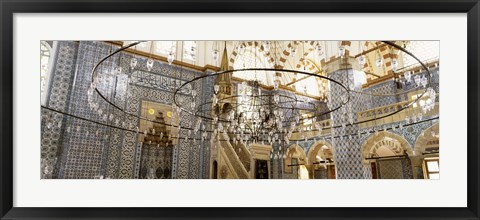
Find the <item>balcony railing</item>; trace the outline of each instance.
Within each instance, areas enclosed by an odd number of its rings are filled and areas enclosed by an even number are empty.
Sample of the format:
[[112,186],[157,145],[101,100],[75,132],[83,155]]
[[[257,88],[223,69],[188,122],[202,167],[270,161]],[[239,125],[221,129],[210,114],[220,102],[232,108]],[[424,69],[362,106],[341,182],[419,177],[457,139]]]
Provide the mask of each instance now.
[[[390,116],[380,119],[365,123],[358,124],[360,128],[367,128],[375,126],[379,126],[406,120],[408,117],[412,122],[413,119],[418,120],[420,114],[422,119],[434,117],[438,116],[439,112],[439,103],[437,102],[432,110],[424,114],[422,110],[418,104],[410,106],[410,107]],[[397,111],[407,104],[412,101],[405,101],[397,103],[380,107],[357,113],[357,117],[359,121],[363,121],[372,119],[379,118]]]
[[[421,119],[436,117],[439,115],[439,104],[437,101],[434,108],[427,113],[423,113],[422,109],[418,104],[410,106],[410,107],[390,116],[380,119],[364,123],[360,123],[359,126],[360,129],[366,128],[403,121],[409,118],[411,123],[415,120],[419,120],[419,114],[421,115]],[[303,136],[297,132],[293,133],[290,140],[301,140],[305,138],[309,139],[313,137],[318,137],[325,136],[331,134],[332,119],[327,119],[319,122],[323,128],[321,132],[317,131],[313,124],[297,126],[297,130],[302,129]],[[379,118],[397,111],[407,104],[412,101],[405,101],[397,103],[367,110],[363,111],[357,113],[357,117],[358,121],[364,121]]]

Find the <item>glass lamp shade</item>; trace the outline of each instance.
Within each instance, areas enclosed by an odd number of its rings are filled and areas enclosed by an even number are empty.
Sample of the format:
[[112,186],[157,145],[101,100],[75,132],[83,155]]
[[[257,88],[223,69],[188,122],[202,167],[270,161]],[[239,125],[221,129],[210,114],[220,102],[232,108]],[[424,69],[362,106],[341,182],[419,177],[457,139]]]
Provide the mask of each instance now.
[[270,41],[265,41],[263,44],[264,50],[265,52],[269,52],[270,50]]
[[293,57],[297,56],[296,55],[296,49],[297,48],[294,47],[290,48],[290,55]]
[[343,46],[340,46],[338,52],[338,56],[343,57],[345,54],[345,46],[341,45]]
[[130,65],[131,69],[134,69],[136,67],[137,63],[138,62],[136,58],[132,58],[130,61]]
[[217,61],[219,57],[219,51],[215,49],[215,50],[212,51],[212,57],[214,61]]
[[148,71],[151,71],[153,67],[154,63],[155,62],[151,59],[148,59],[146,64]]
[[115,69],[115,73],[117,76],[122,74],[122,67],[116,67]]
[[382,58],[377,58],[376,61],[376,65],[379,69],[380,68],[383,66],[383,62]]
[[278,90],[280,85],[280,81],[279,80],[275,80],[274,83],[274,90]]
[[396,71],[398,66],[398,62],[397,59],[393,59],[391,63],[392,65],[392,70]]
[[430,98],[435,99],[436,95],[436,91],[432,88],[430,86],[427,90],[427,92]]
[[417,86],[419,86],[421,82],[421,77],[419,75],[415,75],[414,77],[414,81]]
[[318,44],[315,48],[315,50],[318,56],[319,56],[323,55],[323,51],[321,46],[319,45]]
[[410,82],[411,80],[411,73],[412,72],[408,71],[404,73],[404,76],[407,82]]
[[240,55],[243,55],[245,51],[245,46],[243,45],[239,45],[241,46],[237,46],[239,47],[237,48]]
[[428,85],[428,81],[427,77],[423,76],[421,79],[421,85],[424,87],[426,87],[427,83]]
[[173,52],[170,52],[168,55],[167,60],[169,65],[171,65],[172,64],[174,60],[174,56]]
[[365,65],[366,61],[366,59],[364,55],[362,55],[358,57],[357,60],[360,66],[363,67]]

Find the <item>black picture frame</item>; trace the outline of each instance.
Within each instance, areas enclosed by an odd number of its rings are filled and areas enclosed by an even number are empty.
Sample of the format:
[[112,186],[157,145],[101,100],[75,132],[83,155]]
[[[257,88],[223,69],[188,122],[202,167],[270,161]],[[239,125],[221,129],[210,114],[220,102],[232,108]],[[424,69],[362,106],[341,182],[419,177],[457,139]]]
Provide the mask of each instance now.
[[[141,1],[127,0],[71,1],[47,0],[0,0],[1,20],[1,49],[0,100],[1,106],[0,122],[2,131],[0,133],[0,213],[1,219],[61,219],[65,218],[90,219],[139,219],[143,218],[180,219],[265,219],[281,218],[286,219],[361,219],[384,218],[413,219],[479,219],[479,150],[479,96],[480,92],[479,67],[479,24],[480,5],[478,0],[414,0],[410,1],[388,0],[383,1],[373,0],[305,0],[301,1],[289,0],[228,1],[214,0],[145,0]],[[276,13],[280,12],[291,13],[455,13],[467,13],[468,25],[468,149],[468,199],[468,207],[464,208],[274,208],[23,208],[13,207],[13,161],[12,154],[14,145],[13,140],[13,94],[13,14],[18,13],[87,13],[169,13],[173,12],[192,13],[216,12],[241,13]]]

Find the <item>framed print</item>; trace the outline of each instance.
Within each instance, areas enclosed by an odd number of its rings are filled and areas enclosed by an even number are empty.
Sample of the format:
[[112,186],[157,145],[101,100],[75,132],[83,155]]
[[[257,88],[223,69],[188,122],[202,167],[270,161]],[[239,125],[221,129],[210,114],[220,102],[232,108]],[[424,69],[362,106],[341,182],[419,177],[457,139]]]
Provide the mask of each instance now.
[[478,219],[478,96],[478,1],[419,1],[407,2],[385,1],[296,2],[292,1],[231,2],[203,1],[119,1],[71,2],[41,1],[1,1],[2,20],[1,55],[2,110],[1,119],[1,219],[102,218],[222,219],[226,218],[269,219],[277,218],[296,219],[394,218],[415,219],[435,218]]

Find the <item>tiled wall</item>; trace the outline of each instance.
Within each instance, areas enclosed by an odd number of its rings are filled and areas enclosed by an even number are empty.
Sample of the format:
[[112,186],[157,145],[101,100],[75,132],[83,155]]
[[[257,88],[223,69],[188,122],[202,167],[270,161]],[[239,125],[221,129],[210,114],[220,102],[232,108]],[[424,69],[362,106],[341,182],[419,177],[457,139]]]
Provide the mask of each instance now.
[[[78,44],[71,42],[59,42],[53,49],[53,63],[51,67],[53,69],[48,77],[50,77],[49,87],[47,90],[46,106],[61,111],[68,111],[69,107],[69,96],[71,95],[72,83],[74,79],[75,67],[77,56]],[[41,156],[43,165],[50,167],[50,170],[44,178],[54,178],[61,177],[63,174],[60,168],[64,164],[62,160],[64,155],[63,142],[69,138],[62,135],[65,131],[67,118],[60,114],[45,110],[42,110],[42,123]]]
[[[54,117],[64,121],[60,126],[48,125],[43,120],[42,135],[42,158],[52,161],[58,156],[54,178],[94,178],[101,176],[108,178],[134,178],[138,177],[140,146],[138,142],[136,133],[108,127],[52,113],[47,110],[43,110],[43,118]],[[99,42],[83,41],[79,42],[59,42],[56,49],[58,52],[53,66],[52,81],[47,102],[49,107],[70,113],[77,116],[98,121],[102,121],[97,114],[90,109],[87,100],[87,91],[91,82],[91,70],[98,61],[117,48],[111,45]],[[162,63],[156,61],[152,70],[153,74],[143,74],[142,77],[158,79],[141,81],[133,75],[131,82],[127,89],[128,95],[124,97],[111,93],[113,87],[100,89],[107,98],[128,112],[140,115],[140,104],[142,100],[146,100],[171,105],[173,100],[173,91],[165,86],[167,80],[173,80],[177,82],[185,82],[203,73]],[[191,143],[192,139],[182,141],[175,147],[173,159],[172,176],[176,178],[207,178],[208,168],[209,143]],[[137,117],[127,116],[103,102],[100,108],[124,122],[128,124],[139,125]],[[197,105],[214,90],[207,83],[203,84],[199,82],[194,85],[199,98],[195,100]],[[129,64],[132,54],[120,53],[111,58],[115,65],[120,65],[125,70],[129,70]],[[182,127],[190,127],[194,117],[185,113],[181,113]],[[146,58],[137,56],[138,62],[136,69],[146,71]],[[183,93],[178,96],[180,103],[188,103],[192,102],[192,97]],[[180,132],[181,137],[187,136],[187,131],[183,128]],[[155,81],[164,83],[160,84],[148,84]],[[98,71],[109,71],[104,68]],[[196,138],[201,138],[199,133]],[[117,125],[113,122],[106,122]]]
[[[358,126],[345,126],[345,128],[336,128],[337,132],[327,136],[317,137],[314,140],[310,139],[306,142],[303,140],[296,142],[290,143],[290,145],[297,144],[304,150],[307,156],[310,149],[314,144],[316,140],[323,139],[332,145],[335,159],[336,170],[338,179],[357,179],[372,178],[370,166],[364,166],[361,149],[362,145],[370,138],[374,137],[374,133],[367,133],[367,129],[359,129]],[[397,122],[381,126],[390,128],[397,127],[394,129],[387,130],[406,139],[412,149],[415,147],[415,142],[421,133],[440,120],[436,119],[431,121],[416,124],[405,127],[399,128],[399,124],[405,124],[405,122]],[[407,100],[407,95],[392,97],[383,97],[376,99],[372,99],[368,102],[361,102],[358,96],[352,95],[350,103],[350,107],[355,111],[361,111],[394,103]],[[394,93],[411,90],[413,87],[413,82],[408,84],[401,90],[397,89],[393,81],[387,81],[372,86],[364,90],[365,92],[384,93]],[[349,80],[346,80],[345,76],[352,73],[351,70],[341,70],[328,75],[348,86]],[[276,168],[272,172],[272,176],[283,176],[285,178],[292,178],[291,174],[273,173],[274,172],[281,172],[281,159],[273,160],[271,166]],[[439,72],[438,68],[430,70],[433,75],[432,80],[433,86],[438,93]],[[339,110],[331,114],[334,125],[340,125],[344,122],[338,119],[345,113]],[[338,99],[343,90],[338,87],[332,86],[332,97]],[[346,136],[337,137],[342,134],[347,134]]]

